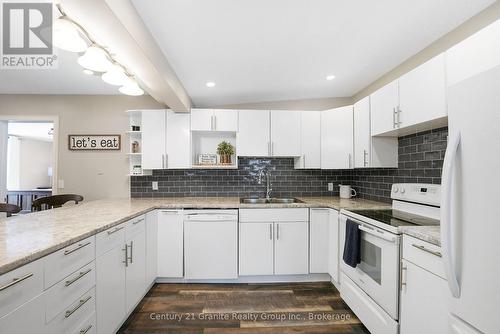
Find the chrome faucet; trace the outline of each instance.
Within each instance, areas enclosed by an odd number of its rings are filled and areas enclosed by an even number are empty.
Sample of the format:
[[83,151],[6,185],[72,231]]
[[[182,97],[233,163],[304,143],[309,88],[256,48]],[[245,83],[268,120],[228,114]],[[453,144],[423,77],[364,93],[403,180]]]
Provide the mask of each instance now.
[[263,168],[259,173],[258,184],[262,184],[262,180],[265,174],[266,180],[266,200],[269,201],[271,200],[271,193],[272,191],[270,179],[271,173],[269,169],[267,168]]

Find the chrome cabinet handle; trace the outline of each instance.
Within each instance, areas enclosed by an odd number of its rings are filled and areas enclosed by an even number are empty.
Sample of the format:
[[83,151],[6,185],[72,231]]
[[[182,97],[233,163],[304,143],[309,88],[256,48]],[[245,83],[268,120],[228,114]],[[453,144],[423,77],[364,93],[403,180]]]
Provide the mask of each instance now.
[[276,224],[277,227],[276,232],[276,239],[279,240],[279,224]]
[[348,157],[348,168],[351,168],[351,155],[349,152]]
[[271,156],[272,155],[271,150],[271,142],[268,142],[268,155]]
[[214,131],[218,130],[217,129],[217,116],[214,115],[213,117],[214,121],[213,120],[214,126]]
[[396,122],[396,113],[397,115],[396,107],[393,107],[393,129],[396,128],[397,123]]
[[130,263],[133,263],[133,241],[131,241],[130,244],[130,257],[128,258],[130,261]]
[[77,244],[79,245],[75,248],[71,250],[66,250],[64,251],[64,255],[68,255],[82,248],[91,244],[91,242],[87,242],[83,244]]
[[144,221],[144,218],[138,220],[133,222],[133,225],[136,225]]
[[401,265],[401,291],[403,291],[403,287],[406,287],[407,283],[406,281],[406,277],[407,267],[402,264]]
[[0,292],[5,290],[12,286],[13,286],[33,276],[34,274],[32,273],[30,273],[22,277],[18,278],[13,278],[12,282],[9,283],[1,287],[0,288]]
[[375,232],[373,228],[366,227],[368,226],[366,225],[360,225],[358,226],[359,230],[360,230],[366,233],[374,236],[387,241],[392,242],[392,243],[396,241],[396,238],[387,236],[382,232],[378,230]]
[[400,119],[401,110],[399,105],[398,107],[397,105],[396,109],[397,111],[397,123],[398,129],[402,123]]
[[110,235],[115,233],[123,229],[125,227],[121,226],[123,227],[118,227],[111,231],[107,231],[107,234]]
[[440,257],[442,257],[442,253],[437,251],[433,251],[429,249],[422,245],[412,244],[412,246],[418,249],[431,254]]
[[366,167],[368,163],[367,162],[367,157],[368,153],[365,149],[364,151],[364,166]]
[[271,142],[271,155],[274,156],[274,142]]
[[67,310],[65,314],[65,318],[68,318],[75,312],[91,299],[91,296],[89,296],[84,299],[81,299],[79,302],[79,304],[75,306],[72,310]]
[[125,260],[121,262],[126,264],[125,265],[127,268],[128,266],[128,246],[129,245],[125,244],[125,248],[121,250],[125,251]]
[[86,334],[93,326],[92,324],[90,325],[85,329],[80,330],[80,332],[78,333],[82,334]]
[[306,156],[304,153],[303,158],[303,168],[306,168]]
[[269,224],[269,237],[271,241],[273,238],[273,231],[272,224]]
[[167,214],[178,214],[178,211],[171,211],[167,210],[163,210],[160,212]]
[[87,270],[79,273],[79,275],[72,279],[65,282],[65,286],[67,287],[71,285],[86,275],[91,272],[92,269],[90,268]]

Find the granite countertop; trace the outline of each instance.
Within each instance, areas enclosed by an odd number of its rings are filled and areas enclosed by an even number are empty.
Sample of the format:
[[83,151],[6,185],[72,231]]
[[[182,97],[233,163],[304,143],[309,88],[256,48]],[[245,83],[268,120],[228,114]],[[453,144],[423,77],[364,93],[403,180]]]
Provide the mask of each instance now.
[[441,246],[440,230],[440,226],[404,226],[399,228],[403,234],[406,234],[416,238],[433,244],[437,246]]
[[281,204],[239,204],[239,198],[233,197],[209,198],[200,198],[187,197],[179,198],[123,199],[88,201],[75,206],[71,206],[7,218],[0,219],[0,275],[62,248],[154,209],[169,208],[218,208],[222,209],[241,208],[305,208],[324,207],[336,209],[366,209],[389,208],[390,204],[360,199],[341,199],[337,197],[310,197],[298,198],[305,203]]

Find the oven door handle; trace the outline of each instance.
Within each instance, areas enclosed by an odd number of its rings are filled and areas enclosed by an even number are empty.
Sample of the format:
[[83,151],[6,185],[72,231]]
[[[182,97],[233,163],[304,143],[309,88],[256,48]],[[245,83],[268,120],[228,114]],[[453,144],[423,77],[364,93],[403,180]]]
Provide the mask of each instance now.
[[369,234],[387,241],[394,243],[396,240],[396,238],[387,236],[381,232],[376,232],[373,230],[362,225],[359,225],[358,228],[362,231]]

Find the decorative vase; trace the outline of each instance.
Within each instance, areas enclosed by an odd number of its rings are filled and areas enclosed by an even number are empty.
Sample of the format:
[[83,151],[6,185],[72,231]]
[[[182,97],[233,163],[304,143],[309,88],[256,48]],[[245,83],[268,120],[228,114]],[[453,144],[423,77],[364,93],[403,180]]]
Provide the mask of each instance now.
[[220,156],[220,163],[223,164],[231,164],[231,155],[225,154]]

